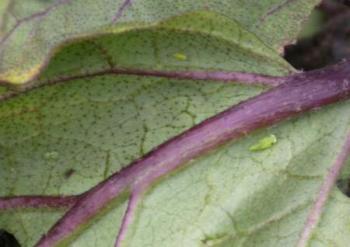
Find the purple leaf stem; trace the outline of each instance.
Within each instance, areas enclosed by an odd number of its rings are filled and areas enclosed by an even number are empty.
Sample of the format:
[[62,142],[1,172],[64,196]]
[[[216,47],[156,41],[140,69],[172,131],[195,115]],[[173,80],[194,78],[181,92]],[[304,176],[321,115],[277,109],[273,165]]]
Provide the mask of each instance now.
[[112,23],[116,23],[118,20],[123,14],[126,9],[131,6],[132,2],[132,0],[125,0],[122,4],[118,9],[115,15],[112,20]]
[[[78,79],[91,78],[91,77],[107,75],[130,75],[143,76],[160,77],[181,80],[209,80],[221,82],[230,82],[248,85],[260,85],[272,87],[275,87],[285,82],[289,78],[286,76],[273,76],[257,74],[253,73],[241,72],[215,71],[166,71],[125,68],[110,68],[90,73],[86,73],[70,76],[61,76],[57,78],[41,81],[40,83],[36,82],[28,83],[15,90],[4,93],[0,95],[0,102],[16,96],[20,94],[46,85],[64,83]],[[6,82],[0,82],[4,85],[10,85]]]
[[128,227],[132,222],[135,211],[140,200],[144,192],[142,188],[140,189],[135,188],[131,194],[129,200],[126,212],[125,213],[117,237],[115,245],[115,247],[120,247],[122,242],[125,238]]

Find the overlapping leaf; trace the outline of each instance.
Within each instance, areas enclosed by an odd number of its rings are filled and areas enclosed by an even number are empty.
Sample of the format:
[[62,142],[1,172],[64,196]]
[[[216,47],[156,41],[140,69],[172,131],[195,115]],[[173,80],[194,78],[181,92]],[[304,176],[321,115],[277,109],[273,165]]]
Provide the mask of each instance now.
[[144,1],[116,0],[90,1],[84,0],[73,0],[41,1],[37,0],[25,1],[8,0],[1,3],[0,12],[4,14],[0,19],[0,81],[7,81],[11,83],[21,84],[28,81],[37,75],[55,50],[66,41],[94,36],[103,33],[119,33],[128,30],[136,30],[143,27],[156,25],[164,19],[190,12],[208,10],[219,13],[230,19],[239,21],[243,27],[255,34],[268,45],[281,50],[283,44],[295,38],[301,24],[313,7],[319,1],[315,0],[302,1],[298,0],[286,1],[282,0],[276,1],[267,0],[261,1],[239,1],[223,0],[208,1],[202,0],[198,1],[148,0]]

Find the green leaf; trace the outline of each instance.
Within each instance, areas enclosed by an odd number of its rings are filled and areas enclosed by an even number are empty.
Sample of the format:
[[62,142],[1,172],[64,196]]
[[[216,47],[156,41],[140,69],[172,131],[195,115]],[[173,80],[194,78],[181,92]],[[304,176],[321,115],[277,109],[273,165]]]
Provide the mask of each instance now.
[[[67,40],[58,27],[64,15],[72,24],[71,37],[94,36],[65,46],[54,56],[48,66],[33,84],[49,84],[0,103],[0,193],[7,196],[26,194],[71,194],[83,192],[163,142],[207,118],[266,89],[262,87],[237,85],[224,83],[125,75],[89,75],[115,66],[130,69],[244,71],[283,76],[293,70],[270,46],[276,49],[285,41],[296,37],[296,30],[286,35],[289,26],[298,29],[298,25],[316,1],[291,1],[272,15],[265,18],[260,28],[253,28],[253,23],[277,3],[270,1],[243,1],[214,1],[207,7],[221,14],[205,11],[179,14],[205,6],[204,1],[135,1],[120,23],[113,27],[107,26],[116,9],[105,1],[99,1],[100,11],[93,11],[93,3],[73,1],[60,7],[34,25],[54,34],[43,33],[37,36],[44,45],[30,51],[25,44],[21,50],[13,50],[19,43],[20,30],[14,31],[4,49],[9,52],[0,68],[11,74],[14,59],[20,55],[28,59],[20,69],[21,80],[11,82],[23,82],[32,77],[26,71],[42,64],[53,47]],[[339,149],[350,126],[350,109],[348,101],[288,121],[266,130],[261,130],[193,161],[191,165],[160,181],[149,190],[138,207],[136,219],[128,230],[124,246],[295,246],[313,199]],[[0,226],[15,234],[23,246],[32,246],[65,211],[49,209],[45,210],[25,210],[0,212]],[[68,243],[72,246],[113,246],[126,206],[127,198],[120,198],[86,226]],[[350,207],[349,200],[335,188],[321,223],[310,245],[321,246],[337,245],[345,247],[348,242],[348,217],[341,216],[339,212],[346,215]],[[249,147],[273,132],[279,138],[274,147],[261,152],[250,152]],[[53,2],[29,1],[21,6],[33,12],[47,8]],[[28,14],[14,1],[13,6],[24,18]],[[186,55],[184,61],[173,56],[177,53]],[[26,22],[23,28],[30,30],[32,24]]]
[[281,0],[277,1],[266,0],[257,2],[252,0],[246,1],[216,0],[212,1],[198,0],[193,1],[169,0],[153,0],[133,1],[123,9],[124,1],[119,0],[102,0],[98,2],[91,0],[69,0],[45,1],[37,0],[23,1],[13,0],[11,1],[3,1],[0,6],[0,81],[6,81],[11,83],[20,84],[27,82],[36,76],[47,62],[52,54],[56,52],[65,42],[79,39],[83,39],[105,33],[121,33],[127,30],[137,30],[141,28],[155,26],[168,18],[181,15],[188,12],[208,10],[224,15],[229,19],[238,21],[244,28],[259,36],[264,43],[281,51],[284,44],[294,39],[300,29],[300,25],[310,12],[318,0],[292,1]]

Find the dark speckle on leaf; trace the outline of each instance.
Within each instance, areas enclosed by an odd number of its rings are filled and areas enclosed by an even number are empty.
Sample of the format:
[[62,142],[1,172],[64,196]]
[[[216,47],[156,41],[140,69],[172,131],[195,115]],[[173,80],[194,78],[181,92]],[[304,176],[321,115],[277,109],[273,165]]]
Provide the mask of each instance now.
[[65,179],[67,179],[71,177],[76,171],[74,169],[70,168],[71,169],[66,170],[64,174]]
[[336,184],[337,184],[338,189],[342,192],[345,196],[350,197],[350,178],[346,178],[348,179],[339,179]]

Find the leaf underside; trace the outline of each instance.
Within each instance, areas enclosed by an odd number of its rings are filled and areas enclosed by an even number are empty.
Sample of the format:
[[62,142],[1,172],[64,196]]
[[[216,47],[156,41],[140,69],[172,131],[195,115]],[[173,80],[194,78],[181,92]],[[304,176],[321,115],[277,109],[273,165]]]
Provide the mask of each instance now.
[[[160,144],[205,119],[267,89],[260,86],[247,86],[222,83],[137,76],[100,75],[48,85],[0,103],[0,193],[5,196],[27,194],[74,194],[83,192]],[[343,102],[263,130],[258,131],[234,143],[230,143],[207,155],[193,161],[191,165],[160,181],[149,190],[137,209],[135,220],[128,230],[124,246],[294,246],[303,227],[306,216],[321,183],[342,144],[350,123],[350,102]],[[77,10],[82,1],[68,1],[37,23],[26,22],[0,46],[2,80],[11,80],[11,74],[22,76],[13,83],[23,82],[35,75],[27,72],[43,65],[54,47],[61,44],[66,38],[60,37],[59,18],[65,12],[65,21],[71,29],[71,39],[87,34],[91,36],[105,26],[101,35],[65,46],[53,58],[34,83],[42,83],[65,76],[81,75],[114,67],[168,70],[210,70],[243,71],[284,76],[294,70],[273,51],[286,41],[294,38],[300,22],[316,1],[295,1],[265,19],[259,29],[253,25],[273,6],[278,5],[272,1],[234,1],[188,1],[188,6],[182,1],[136,1],[120,20],[120,26],[108,27],[121,1],[99,1],[100,12],[96,12],[95,1],[85,1],[86,11]],[[328,202],[324,216],[309,246],[346,246],[350,239],[348,234],[350,202],[336,187]],[[23,246],[32,246],[65,211],[48,209],[0,212],[0,226],[15,234]],[[70,243],[74,246],[113,246],[127,202],[126,198],[120,198],[80,231]],[[260,152],[252,152],[248,149],[259,140],[271,134],[277,136],[278,142],[270,148]],[[40,42],[23,41],[23,36],[32,29],[31,24],[39,28],[35,36]],[[31,14],[23,12],[28,3],[17,4],[14,0],[11,8],[22,18]],[[1,23],[6,19],[0,36],[4,37],[15,23],[5,14]],[[52,2],[33,1],[32,12],[48,8]],[[205,7],[222,15],[202,11],[176,16],[189,10],[197,10]],[[176,59],[175,53],[186,54],[186,60]],[[24,66],[17,67],[13,61],[20,57]],[[302,10],[299,19],[294,9]],[[9,6],[0,4],[0,12]],[[245,8],[252,9],[249,17]],[[13,49],[24,45],[25,49]]]

